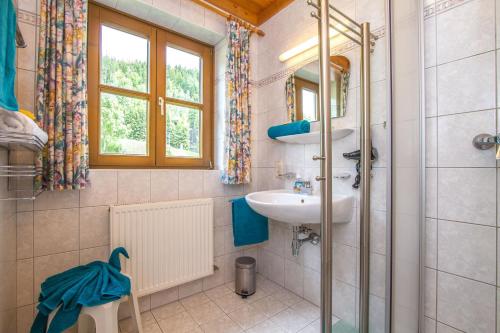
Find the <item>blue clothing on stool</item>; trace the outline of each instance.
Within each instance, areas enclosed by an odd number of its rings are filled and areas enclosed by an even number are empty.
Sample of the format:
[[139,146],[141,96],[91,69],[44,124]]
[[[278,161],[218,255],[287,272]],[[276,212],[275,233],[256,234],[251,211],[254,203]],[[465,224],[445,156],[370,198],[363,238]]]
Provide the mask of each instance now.
[[232,218],[234,242],[234,246],[240,246],[254,244],[268,240],[268,218],[257,213],[249,206],[244,197],[232,200]]
[[[41,286],[38,308],[39,312],[31,328],[31,333],[60,333],[72,326],[77,322],[82,307],[88,307],[100,305],[120,299],[123,295],[130,295],[131,285],[128,277],[120,273],[121,269],[119,254],[129,257],[127,252],[122,246],[112,252],[108,263],[100,261],[95,261],[86,265],[76,267],[48,278]],[[47,330],[49,314],[60,305],[60,307]]]

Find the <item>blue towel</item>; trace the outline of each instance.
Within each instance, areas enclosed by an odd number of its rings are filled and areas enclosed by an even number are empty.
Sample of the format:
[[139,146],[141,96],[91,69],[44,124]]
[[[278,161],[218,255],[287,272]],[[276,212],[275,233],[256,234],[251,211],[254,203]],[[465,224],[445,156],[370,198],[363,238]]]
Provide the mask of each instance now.
[[232,200],[232,217],[234,245],[239,246],[254,244],[268,240],[269,236],[268,231],[268,218],[257,213],[249,206],[244,197]]
[[16,66],[15,68],[16,50],[16,15],[14,6],[11,0],[1,0],[0,3],[0,107],[10,111],[18,111],[19,107],[14,93]]
[[[122,254],[128,258],[128,252],[120,246],[112,252],[108,263],[100,261],[95,261],[87,265],[76,267],[51,277],[42,283],[38,307],[39,312],[31,328],[31,333],[58,333],[62,332],[75,324],[83,306],[89,307],[99,305],[117,300],[126,295],[130,295],[130,279],[124,275],[120,273],[121,267],[118,254]],[[49,314],[60,305],[60,307],[47,330]]]
[[281,125],[273,126],[268,129],[268,136],[272,139],[276,139],[276,137],[292,135],[297,134],[310,133],[310,125],[309,121],[305,120],[300,120],[302,121],[298,121],[286,124]]

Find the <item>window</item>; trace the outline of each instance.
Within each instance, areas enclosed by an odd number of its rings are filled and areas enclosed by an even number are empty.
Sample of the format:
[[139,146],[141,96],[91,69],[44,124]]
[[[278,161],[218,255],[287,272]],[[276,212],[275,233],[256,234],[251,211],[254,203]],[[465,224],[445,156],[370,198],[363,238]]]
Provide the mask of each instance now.
[[90,166],[160,167],[181,167],[210,168],[213,156],[213,108],[212,104],[213,68],[213,48],[203,44],[107,9],[91,3],[89,11],[88,68],[89,118]]
[[315,121],[319,119],[319,86],[317,83],[297,77],[295,78],[297,97],[297,119],[302,120]]

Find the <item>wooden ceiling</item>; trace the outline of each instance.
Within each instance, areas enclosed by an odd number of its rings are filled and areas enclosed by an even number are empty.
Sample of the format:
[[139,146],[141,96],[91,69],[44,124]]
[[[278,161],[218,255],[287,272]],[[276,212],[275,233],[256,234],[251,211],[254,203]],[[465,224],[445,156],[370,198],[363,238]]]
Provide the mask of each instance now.
[[260,25],[269,19],[291,3],[294,0],[203,0],[231,14],[256,26]]

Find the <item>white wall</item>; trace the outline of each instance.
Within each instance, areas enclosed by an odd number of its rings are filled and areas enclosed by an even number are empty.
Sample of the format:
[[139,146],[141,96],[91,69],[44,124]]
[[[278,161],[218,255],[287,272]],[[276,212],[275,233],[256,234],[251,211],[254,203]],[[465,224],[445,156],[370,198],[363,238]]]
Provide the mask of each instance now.
[[426,160],[427,188],[427,219],[426,296],[425,309],[427,332],[496,332],[500,327],[496,321],[497,314],[498,274],[498,184],[498,170],[494,150],[481,151],[474,149],[470,142],[476,134],[485,133],[494,134],[498,132],[498,100],[497,93],[498,79],[497,58],[500,45],[499,35],[498,0],[448,1],[426,0],[425,19],[425,55],[427,150]]

